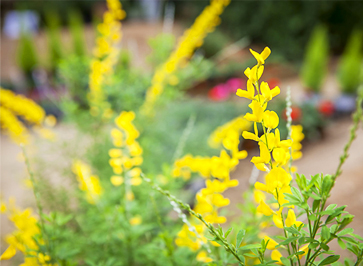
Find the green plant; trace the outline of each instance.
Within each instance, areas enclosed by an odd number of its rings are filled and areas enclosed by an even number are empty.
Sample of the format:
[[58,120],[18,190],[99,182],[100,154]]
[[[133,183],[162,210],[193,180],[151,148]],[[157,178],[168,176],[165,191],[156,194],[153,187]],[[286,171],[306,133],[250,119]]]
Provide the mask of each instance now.
[[63,52],[60,31],[61,24],[60,19],[58,13],[51,9],[45,13],[45,15],[47,28],[46,29],[48,44],[48,54],[49,52],[48,59],[48,67],[53,71],[55,70],[58,64],[63,57]]
[[29,34],[24,33],[20,35],[19,43],[17,49],[17,63],[20,68],[26,75],[30,76],[31,72],[34,68],[34,67],[38,65],[38,57],[35,45],[34,46],[34,41],[31,35]]
[[319,24],[314,30],[310,38],[309,42],[307,46],[304,60],[303,65],[301,71],[301,77],[304,84],[307,88],[317,93],[320,91],[324,77],[325,77],[327,69],[328,58],[329,52],[327,34],[327,29],[323,26]]
[[79,11],[75,10],[71,10],[69,13],[68,23],[70,31],[72,36],[73,44],[73,50],[76,55],[81,57],[86,55],[87,54],[86,49],[86,45],[84,40],[84,36],[83,32],[84,32],[82,15]]
[[338,75],[338,79],[343,92],[353,94],[355,93],[358,87],[361,82],[362,66],[362,61],[363,57],[362,53],[363,45],[363,32],[357,29],[353,30],[347,44],[344,52],[342,56],[339,64]]

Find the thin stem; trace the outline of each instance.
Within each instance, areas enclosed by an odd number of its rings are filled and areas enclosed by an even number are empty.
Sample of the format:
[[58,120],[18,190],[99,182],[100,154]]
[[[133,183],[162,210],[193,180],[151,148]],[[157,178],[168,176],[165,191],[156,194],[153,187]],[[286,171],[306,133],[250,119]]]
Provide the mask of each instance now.
[[24,146],[20,144],[25,160],[26,167],[32,184],[32,189],[35,199],[37,208],[39,213],[39,217],[41,229],[42,234],[45,236],[46,240],[45,246],[49,255],[54,259],[52,255],[51,250],[49,246],[50,243],[48,234],[47,233],[45,228],[45,224],[43,216],[44,214],[37,185],[36,181],[35,180],[34,175],[31,169],[29,160]]
[[153,189],[154,189],[167,197],[171,201],[175,202],[176,203],[182,208],[186,210],[192,215],[198,219],[208,228],[210,233],[218,240],[223,244],[224,248],[236,258],[240,265],[245,266],[244,262],[240,258],[237,253],[237,249],[236,249],[229,244],[224,237],[220,235],[214,227],[209,223],[205,221],[201,214],[194,212],[188,204],[184,203],[175,197],[176,196],[171,195],[169,191],[166,191],[161,188],[153,183],[150,179],[146,178],[144,174],[141,174],[141,176],[145,182],[149,183]]

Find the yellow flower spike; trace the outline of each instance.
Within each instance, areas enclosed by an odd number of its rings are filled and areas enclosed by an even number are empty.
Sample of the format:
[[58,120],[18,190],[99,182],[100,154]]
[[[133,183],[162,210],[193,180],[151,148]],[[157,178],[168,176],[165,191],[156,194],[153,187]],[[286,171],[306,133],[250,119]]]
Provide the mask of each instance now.
[[273,129],[277,127],[279,123],[279,118],[276,112],[267,110],[263,113],[263,118],[264,126],[270,129]]
[[257,212],[260,213],[264,214],[266,216],[270,216],[275,213],[274,212],[263,200],[260,201],[260,205],[257,208]]
[[277,261],[276,264],[280,265],[284,265],[283,264],[281,261],[281,257],[283,257],[282,255],[279,251],[275,249],[275,250],[272,251],[271,255],[271,259]]
[[279,244],[271,238],[267,236],[264,237],[265,242],[267,242],[268,240],[267,249],[272,250],[276,249],[276,246]]
[[261,82],[260,89],[262,95],[265,101],[270,101],[272,99],[272,95],[271,91],[267,82]]
[[2,260],[8,260],[15,256],[16,252],[16,250],[14,246],[10,245],[1,256],[0,258],[0,262]]
[[206,251],[200,251],[197,255],[196,260],[204,263],[208,263],[213,261],[210,257],[209,258]]
[[134,217],[129,220],[129,223],[133,226],[134,226],[138,225],[142,223],[142,219],[141,216],[138,215]]
[[251,162],[255,164],[256,168],[257,166],[257,164],[264,163],[262,164],[266,164],[270,162],[271,158],[270,152],[269,151],[264,143],[260,142],[259,141],[260,155],[261,156],[254,156],[251,160]]
[[248,105],[251,109],[252,110],[252,114],[250,113],[248,113],[243,117],[247,120],[253,122],[262,122],[264,112],[266,108],[266,105],[262,106],[261,106],[259,102],[255,100],[254,100]]
[[256,203],[260,203],[261,201],[265,201],[266,197],[266,196],[262,191],[255,189],[254,188],[253,194],[254,200]]
[[236,93],[237,96],[246,98],[252,100],[254,99],[255,93],[255,89],[250,79],[247,82],[247,88],[246,90],[238,89]]
[[118,186],[122,185],[124,183],[124,179],[123,177],[114,175],[114,176],[111,177],[110,180],[113,185],[117,187]]

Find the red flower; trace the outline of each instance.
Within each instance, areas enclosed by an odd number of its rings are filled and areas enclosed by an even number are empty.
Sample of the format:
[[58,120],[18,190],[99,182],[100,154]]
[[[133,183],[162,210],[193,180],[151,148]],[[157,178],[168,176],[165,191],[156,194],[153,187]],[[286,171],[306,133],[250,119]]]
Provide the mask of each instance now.
[[[293,106],[291,108],[292,110],[291,115],[292,121],[297,121],[301,119],[302,113],[301,109],[299,107]],[[282,115],[282,117],[285,119],[283,120],[287,120],[286,111],[286,109],[284,109]]]
[[330,101],[324,101],[320,102],[320,103],[318,107],[319,112],[326,116],[330,116],[334,113],[335,107],[334,109],[334,104]]

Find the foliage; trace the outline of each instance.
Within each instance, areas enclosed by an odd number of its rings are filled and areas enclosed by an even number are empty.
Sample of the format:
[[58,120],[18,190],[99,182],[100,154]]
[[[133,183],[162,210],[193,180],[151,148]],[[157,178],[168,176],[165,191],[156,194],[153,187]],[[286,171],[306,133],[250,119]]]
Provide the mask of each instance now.
[[[222,32],[226,33],[236,40],[246,36],[250,38],[253,43],[258,43],[264,45],[268,44],[274,48],[275,53],[281,54],[287,60],[299,63],[304,57],[306,46],[316,24],[323,24],[327,25],[329,44],[331,51],[335,54],[340,54],[344,49],[346,41],[349,37],[353,25],[358,28],[363,28],[363,19],[360,11],[363,7],[363,3],[358,1],[352,2],[334,1],[336,2],[316,1],[270,1],[231,1],[230,5],[223,13],[221,18],[223,22],[220,27]],[[176,1],[176,16],[188,16],[190,21],[200,12],[204,6],[204,1]]]
[[48,45],[49,66],[48,66],[53,72],[56,68],[56,67],[62,58],[63,56],[64,51],[62,48],[62,44],[61,40],[60,29],[61,25],[60,20],[58,13],[51,9],[46,12],[46,21],[47,27],[46,29]]
[[84,39],[83,28],[83,20],[80,12],[76,10],[72,10],[69,14],[68,23],[70,31],[72,36],[73,44],[73,51],[77,56],[81,57],[86,55],[86,47]]
[[363,32],[357,29],[352,31],[350,38],[346,46],[344,53],[341,58],[338,73],[338,78],[343,92],[348,93],[355,93],[358,87],[361,82],[362,66],[362,62],[363,56],[362,57],[363,41]]
[[32,71],[38,64],[38,57],[36,49],[34,43],[34,41],[31,35],[23,33],[21,35],[17,49],[17,63],[19,67],[25,74],[30,75]]
[[325,27],[320,25],[315,28],[310,38],[309,43],[307,47],[303,64],[301,71],[301,77],[304,84],[308,89],[310,89],[316,93],[320,91],[322,84],[324,78],[327,70],[328,56],[329,51],[328,44],[327,35],[327,31]]
[[[208,103],[202,100],[183,98],[182,90],[197,80],[202,80],[212,74],[214,63],[197,56],[192,57],[194,49],[201,45],[189,33],[200,31],[199,23],[204,22],[203,36],[198,36],[198,41],[203,41],[204,35],[219,23],[219,16],[229,1],[213,0],[208,9],[214,12],[210,17],[203,13],[175,50],[192,49],[167,58],[163,68],[156,70],[159,80],[150,82],[150,76],[120,65],[115,73],[119,51],[112,50],[119,39],[119,22],[125,15],[118,0],[107,0],[108,10],[99,29],[101,34],[92,60],[75,56],[62,63],[61,72],[70,88],[70,96],[64,104],[68,119],[76,122],[76,135],[55,147],[56,153],[64,153],[62,159],[42,167],[34,167],[27,153],[28,147],[22,147],[31,186],[35,197],[38,216],[33,215],[30,210],[19,211],[13,201],[1,202],[1,211],[5,213],[18,229],[6,238],[9,248],[1,255],[1,260],[15,256],[17,250],[24,254],[24,265],[179,265],[273,265],[308,266],[338,263],[341,257],[329,248],[331,240],[337,240],[340,246],[349,250],[355,257],[355,261],[346,261],[345,265],[359,265],[363,259],[363,238],[355,234],[348,226],[354,217],[345,211],[346,206],[326,205],[332,189],[345,161],[363,116],[363,87],[360,91],[350,136],[334,175],[317,174],[308,178],[295,172],[292,162],[302,156],[301,143],[305,136],[301,125],[293,125],[293,109],[289,90],[286,102],[286,139],[280,132],[282,118],[279,112],[268,109],[269,103],[281,93],[278,86],[271,88],[267,82],[260,81],[265,67],[265,63],[271,52],[267,46],[261,53],[250,50],[257,62],[252,68],[248,67],[244,72],[248,79],[246,89],[238,89],[236,95],[250,101],[249,111],[233,103]],[[260,151],[251,160],[254,166],[241,209],[244,216],[231,223],[236,230],[229,225],[221,226],[232,219],[224,207],[231,203],[224,191],[240,184],[231,175],[240,161],[246,158],[247,152],[241,149],[241,143],[245,140],[256,142]],[[45,114],[27,99],[2,91],[8,98],[1,106],[30,121],[29,115],[40,113],[36,120],[43,122]],[[163,105],[147,105],[153,113],[145,113],[144,104],[150,104],[146,89],[150,83],[162,86],[155,94]],[[56,173],[54,166],[59,167],[63,177],[62,184],[50,184],[48,171]],[[87,102],[81,87],[88,87],[96,98],[89,97]],[[266,227],[274,227],[275,236],[267,236]],[[264,176],[260,183],[256,174],[259,170]],[[4,122],[11,116],[6,112],[0,121]],[[115,29],[114,39],[108,34]],[[169,65],[176,67],[170,72]],[[179,69],[180,61],[185,65]],[[301,218],[306,214],[306,222]]]

